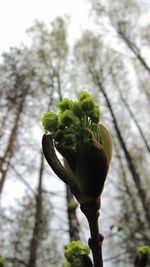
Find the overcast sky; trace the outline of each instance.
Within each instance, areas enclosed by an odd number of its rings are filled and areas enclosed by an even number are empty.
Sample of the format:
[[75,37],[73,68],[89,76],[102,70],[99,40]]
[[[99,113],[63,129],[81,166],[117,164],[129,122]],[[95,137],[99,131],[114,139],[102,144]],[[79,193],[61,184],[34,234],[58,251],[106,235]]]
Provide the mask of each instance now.
[[66,14],[70,14],[72,23],[71,22],[72,30],[72,35],[74,36],[79,34],[79,31],[85,28],[89,22],[88,17],[89,3],[85,0],[26,0],[0,0],[0,54],[5,51],[7,51],[10,46],[19,46],[21,42],[26,42],[26,37],[25,30],[32,26],[34,19],[41,19],[47,22],[51,21],[57,16]]

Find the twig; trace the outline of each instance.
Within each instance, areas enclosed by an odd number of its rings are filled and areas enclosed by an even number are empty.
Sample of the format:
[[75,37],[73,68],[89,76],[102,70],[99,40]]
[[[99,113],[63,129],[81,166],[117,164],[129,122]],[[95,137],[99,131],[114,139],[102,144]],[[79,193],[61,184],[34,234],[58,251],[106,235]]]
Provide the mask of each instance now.
[[88,221],[91,235],[91,237],[89,240],[89,245],[92,251],[93,259],[94,263],[94,267],[103,267],[102,250],[102,243],[104,238],[103,237],[99,232],[98,221],[100,205],[100,199],[98,198],[82,204],[81,205],[80,207],[82,212],[83,212],[86,217]]

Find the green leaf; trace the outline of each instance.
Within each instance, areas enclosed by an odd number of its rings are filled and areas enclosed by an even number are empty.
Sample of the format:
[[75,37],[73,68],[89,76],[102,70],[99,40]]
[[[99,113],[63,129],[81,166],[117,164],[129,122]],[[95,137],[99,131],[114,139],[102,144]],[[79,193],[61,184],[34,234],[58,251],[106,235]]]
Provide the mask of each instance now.
[[99,125],[100,138],[99,142],[102,143],[103,146],[108,159],[108,163],[110,163],[112,157],[112,153],[113,147],[112,138],[109,132],[105,126],[101,123]]

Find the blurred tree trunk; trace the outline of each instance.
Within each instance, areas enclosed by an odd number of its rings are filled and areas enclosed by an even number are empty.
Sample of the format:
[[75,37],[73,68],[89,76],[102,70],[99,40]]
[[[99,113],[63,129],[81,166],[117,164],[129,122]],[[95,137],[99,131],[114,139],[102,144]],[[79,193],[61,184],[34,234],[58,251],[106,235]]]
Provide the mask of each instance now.
[[[142,217],[143,217],[137,205],[137,200],[135,195],[133,192],[132,188],[129,183],[127,178],[127,174],[122,160],[121,155],[118,148],[116,144],[114,143],[115,148],[116,156],[119,161],[121,173],[121,178],[123,182],[123,188],[120,188],[119,186],[119,192],[123,193],[122,194],[121,197],[121,201],[123,202],[122,206],[123,208],[121,214],[121,221],[123,221],[122,218],[125,217],[126,221],[127,224],[129,220],[131,215],[129,215],[131,214],[126,212],[126,206],[128,206],[128,204],[127,200],[129,200],[133,211],[137,221],[139,225],[139,229],[140,229],[144,222],[143,223]],[[142,235],[145,241],[146,240],[148,239],[146,234],[143,230],[142,232]],[[128,239],[126,242],[128,243]]]
[[11,100],[11,103],[9,100],[7,107],[7,109],[4,115],[3,115],[0,127],[0,137],[1,139],[4,134],[6,123],[7,120],[10,112],[12,108],[13,104]]
[[0,171],[1,175],[0,182],[0,195],[2,192],[3,188],[6,178],[8,170],[9,170],[11,159],[13,156],[16,144],[17,134],[19,126],[20,119],[24,108],[26,96],[26,94],[24,91],[20,97],[19,104],[18,103],[17,113],[15,118],[13,127],[12,127],[10,135],[7,146],[5,150],[4,154],[0,159]]
[[146,148],[149,154],[150,152],[150,147],[143,132],[141,127],[139,123],[135,117],[134,114],[131,109],[129,105],[125,99],[122,95],[121,92],[119,92],[120,94],[121,99],[128,111],[138,130],[144,143]]
[[150,225],[150,210],[149,208],[150,204],[147,199],[146,193],[143,187],[141,182],[141,178],[137,172],[132,158],[128,150],[125,142],[122,135],[118,125],[117,120],[114,113],[111,103],[106,92],[103,87],[103,86],[99,80],[98,82],[99,90],[101,91],[104,97],[108,108],[111,114],[114,126],[115,129],[118,137],[118,139],[123,150],[126,158],[129,169],[132,175],[133,180],[137,189],[143,208],[143,209],[145,213],[145,217],[149,225]]
[[44,162],[44,156],[42,152],[41,151],[40,167],[39,171],[38,186],[36,197],[36,204],[35,219],[33,231],[32,237],[30,245],[30,251],[29,260],[27,266],[28,267],[36,267],[37,254],[39,242],[41,229],[42,217],[42,208],[43,210],[42,203],[42,184],[43,180]]

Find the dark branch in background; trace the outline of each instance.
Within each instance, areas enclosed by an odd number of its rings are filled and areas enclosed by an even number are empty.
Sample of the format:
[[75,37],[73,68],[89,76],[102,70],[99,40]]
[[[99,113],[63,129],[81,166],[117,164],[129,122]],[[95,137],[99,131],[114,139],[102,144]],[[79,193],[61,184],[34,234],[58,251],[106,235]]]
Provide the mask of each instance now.
[[117,152],[117,157],[119,161],[120,167],[122,173],[122,177],[125,188],[125,192],[128,196],[130,198],[132,207],[136,216],[136,218],[140,225],[144,224],[143,223],[143,221],[141,219],[141,215],[138,209],[136,201],[133,193],[128,183],[127,178],[126,172],[123,164],[122,159],[120,154],[119,149],[118,150],[116,145],[115,147],[115,143],[114,143],[116,154]]
[[115,74],[114,72],[113,74],[113,66],[109,69],[111,69],[112,77],[113,81],[118,89],[119,95],[127,110],[130,115],[130,116],[134,122],[136,127],[137,127],[137,128],[142,139],[149,154],[150,154],[150,147],[147,141],[143,131],[139,123],[131,109],[128,103],[123,95],[121,91],[118,87],[117,80]]
[[[113,16],[116,16],[115,18],[116,20],[117,14],[117,13],[114,15],[111,13],[111,8],[110,6],[107,16],[108,14],[109,19],[112,26],[116,31],[121,39],[126,45],[129,49],[134,55],[135,57],[144,68],[148,74],[149,76],[150,74],[150,68],[145,60],[142,55],[140,50],[135,42],[135,40],[131,40],[131,39],[126,32],[126,27],[124,23],[125,23],[124,19],[126,19],[126,17],[121,20],[122,21],[118,20],[117,22],[114,22],[114,20]],[[131,30],[129,25],[129,29],[127,30]],[[119,9],[118,12],[119,14]]]
[[3,115],[0,127],[0,140],[3,136],[5,131],[5,128],[7,120],[8,117],[13,105],[12,102],[10,104],[10,100],[7,105],[7,109],[4,115]]
[[119,258],[123,255],[128,254],[128,252],[126,251],[123,252],[118,254],[111,257],[106,258],[105,257],[103,261],[105,262],[110,261],[116,260],[117,258],[120,262],[121,260],[122,259],[119,260]]
[[14,165],[10,164],[11,169],[12,169],[17,176],[21,182],[23,182],[25,185],[34,196],[36,197],[36,193],[35,192],[30,185],[22,176],[16,169]]
[[120,91],[119,94],[120,92],[120,97],[121,99],[128,111],[136,126],[140,134],[142,139],[149,154],[150,154],[150,147],[147,141],[140,125],[138,121],[135,117],[134,114],[131,109],[129,105],[125,99],[122,95]]
[[141,54],[140,50],[135,43],[128,38],[123,30],[118,26],[117,31],[119,35],[126,44],[128,47],[133,53],[144,68],[148,73],[150,76],[150,67],[149,67],[144,59]]
[[128,165],[129,168],[131,172],[133,180],[134,180],[137,190],[138,191],[145,214],[148,223],[150,226],[150,215],[149,204],[147,200],[146,194],[141,183],[141,179],[139,175],[136,170],[133,160],[127,148],[121,133],[115,116],[110,102],[108,97],[101,83],[99,81],[99,88],[103,94],[107,103],[110,113],[111,113],[115,129],[122,148],[124,152]]

